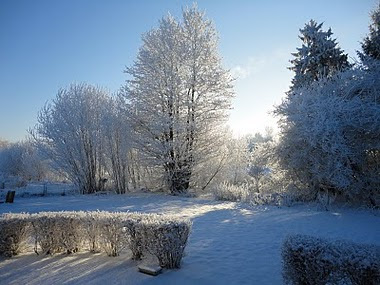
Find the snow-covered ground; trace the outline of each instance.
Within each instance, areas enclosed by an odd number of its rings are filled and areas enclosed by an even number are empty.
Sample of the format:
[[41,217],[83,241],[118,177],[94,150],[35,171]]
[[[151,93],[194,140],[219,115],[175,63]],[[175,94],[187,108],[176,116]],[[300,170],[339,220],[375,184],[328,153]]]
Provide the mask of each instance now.
[[204,199],[184,198],[153,194],[132,194],[128,195],[55,196],[24,198],[15,199],[14,204],[0,204],[0,212],[37,212],[45,210],[93,210],[157,212],[190,217],[193,221],[193,227],[181,270],[167,270],[156,278],[137,272],[137,262],[131,260],[128,251],[117,257],[109,257],[103,254],[82,253],[70,255],[60,255],[44,257],[29,253],[9,259],[0,258],[0,284],[197,284],[282,284],[281,267],[281,244],[287,234],[300,233],[323,237],[345,239],[362,243],[372,243],[380,245],[380,217],[373,212],[344,209],[324,211],[312,206],[297,206],[289,208],[265,207],[249,207],[242,204],[230,202],[220,202]]

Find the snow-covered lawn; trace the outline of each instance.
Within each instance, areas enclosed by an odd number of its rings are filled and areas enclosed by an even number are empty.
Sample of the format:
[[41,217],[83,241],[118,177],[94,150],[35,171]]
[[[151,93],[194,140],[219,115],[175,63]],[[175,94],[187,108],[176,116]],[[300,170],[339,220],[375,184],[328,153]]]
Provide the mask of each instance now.
[[292,233],[300,233],[323,237],[345,239],[362,243],[372,243],[380,245],[380,217],[369,212],[346,209],[323,211],[311,206],[296,206],[291,208],[263,207],[249,207],[243,204],[228,202],[217,202],[205,199],[184,198],[152,194],[132,194],[119,196],[115,195],[93,196],[65,196],[22,198],[15,199],[15,204],[0,204],[0,212],[29,212],[69,210],[93,210],[157,212],[190,217],[194,224],[181,269],[164,271],[160,276],[153,277],[137,272],[137,262],[131,260],[128,251],[117,257],[109,257],[104,254],[81,253],[70,255],[59,255],[44,257],[30,253],[8,259],[0,258],[0,284],[197,284],[282,284],[281,267],[281,244],[286,235]]
[[50,196],[69,195],[73,194],[78,193],[77,189],[73,184],[67,183],[50,183],[37,182],[33,183],[29,183],[25,187],[21,187],[17,188],[8,187],[10,185],[4,184],[7,186],[5,189],[0,189],[0,201],[4,201],[6,196],[7,192],[11,190],[15,190],[16,192],[15,194],[16,198],[22,197],[23,198],[27,198],[33,196]]

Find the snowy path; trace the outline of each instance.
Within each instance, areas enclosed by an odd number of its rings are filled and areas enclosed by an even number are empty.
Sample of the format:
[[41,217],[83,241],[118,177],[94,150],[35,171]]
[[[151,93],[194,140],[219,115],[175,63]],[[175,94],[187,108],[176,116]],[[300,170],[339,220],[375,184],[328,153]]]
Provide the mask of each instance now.
[[137,272],[136,262],[131,261],[127,252],[116,258],[108,257],[102,254],[94,255],[87,252],[69,256],[42,257],[31,254],[0,260],[0,284],[197,284],[282,284],[280,247],[283,239],[288,233],[303,233],[317,236],[346,239],[358,242],[380,244],[380,217],[364,211],[344,210],[326,212],[303,206],[288,208],[264,207],[251,208],[243,205],[229,202],[224,203],[207,200],[164,196],[164,195],[138,194],[122,196],[75,196],[17,199],[14,204],[0,204],[0,212],[36,212],[44,210],[95,210],[159,212],[191,217],[194,222],[193,229],[187,248],[187,252],[180,270],[167,271],[157,277],[151,277]]

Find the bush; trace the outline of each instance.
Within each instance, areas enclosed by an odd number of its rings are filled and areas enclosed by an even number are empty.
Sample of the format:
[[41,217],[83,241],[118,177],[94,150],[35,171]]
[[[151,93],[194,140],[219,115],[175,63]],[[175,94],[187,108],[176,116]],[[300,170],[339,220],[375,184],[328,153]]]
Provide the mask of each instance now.
[[[156,256],[161,266],[167,268],[179,268],[192,224],[189,220],[174,218],[153,214],[125,213],[98,212],[43,212],[36,214],[11,214],[3,215],[0,220],[0,253],[10,256],[16,254],[22,250],[21,245],[26,242],[29,237],[34,236],[36,253],[51,254],[63,252],[70,254],[86,248],[93,252],[104,251],[110,256],[117,256],[126,246],[132,250],[132,259],[140,259],[147,252]],[[33,230],[29,231],[29,224]]]
[[247,186],[243,184],[243,185],[238,186],[238,185],[231,184],[227,182],[223,182],[215,187],[213,193],[215,197],[216,200],[225,201],[239,202],[240,201],[246,201],[249,195],[249,191]]
[[189,220],[185,219],[172,220],[158,215],[147,215],[138,224],[138,230],[142,238],[143,248],[150,253],[154,255],[158,258],[159,264],[161,267],[170,269],[175,268],[180,268],[181,260],[183,256],[185,247],[187,243],[192,224]]
[[29,236],[30,224],[29,220],[30,214],[3,214],[0,218],[0,254],[5,256],[10,257],[18,254],[25,250],[27,242]]
[[257,193],[253,193],[253,189],[251,189],[249,184],[234,185],[227,182],[223,182],[215,187],[213,193],[216,200],[224,201],[241,202],[246,202],[252,205],[257,205],[290,206],[294,201],[294,196],[290,193],[280,192],[276,193],[276,192],[269,193],[263,192]]
[[99,252],[100,252],[102,247],[101,244],[101,224],[97,221],[101,220],[102,212],[97,211],[93,211],[91,212],[86,212],[83,219],[81,219],[81,225],[86,235],[86,240],[88,247],[89,251],[94,253]]
[[362,245],[344,241],[330,241],[318,238],[302,235],[294,235],[288,237],[284,242],[282,250],[283,266],[283,276],[286,284],[370,284],[380,284],[380,247],[372,245]]
[[281,192],[279,193],[254,193],[250,195],[249,200],[250,204],[255,205],[260,205],[283,206],[292,206],[295,201],[296,197],[295,197],[290,193]]
[[142,215],[136,214],[128,216],[124,220],[124,226],[126,231],[129,247],[132,253],[132,259],[136,260],[140,260],[143,256],[143,240],[141,231],[139,229],[139,223],[140,225],[142,219]]
[[37,246],[38,244],[43,254],[52,254],[61,252],[74,253],[82,249],[84,237],[83,232],[83,228],[81,225],[81,218],[83,218],[84,214],[79,212],[41,212],[41,213],[32,215],[31,219],[34,231],[35,241],[35,251],[38,255],[38,250]]
[[265,194],[257,193],[253,193],[250,197],[250,203],[254,205],[272,205],[279,206],[285,203],[282,201],[285,199],[285,195],[282,195],[278,193]]
[[118,256],[123,249],[127,246],[127,239],[126,234],[124,228],[124,224],[123,222],[125,217],[121,213],[99,212],[99,218],[97,222],[99,226],[100,232],[100,244],[102,249],[110,256]]

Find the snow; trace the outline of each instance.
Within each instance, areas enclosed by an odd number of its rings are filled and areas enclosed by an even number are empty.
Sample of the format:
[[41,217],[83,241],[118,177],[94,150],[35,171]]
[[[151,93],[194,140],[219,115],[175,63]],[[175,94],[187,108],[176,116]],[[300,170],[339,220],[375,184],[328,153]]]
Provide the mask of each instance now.
[[380,218],[377,212],[339,208],[329,211],[320,210],[318,207],[301,205],[289,208],[265,207],[250,207],[246,205],[232,202],[221,202],[205,199],[175,197],[158,194],[141,194],[115,195],[57,196],[22,198],[16,198],[14,204],[0,204],[0,213],[13,212],[30,212],[68,210],[96,210],[157,212],[189,217],[193,220],[193,227],[181,270],[166,270],[160,275],[155,277],[140,273],[137,267],[139,263],[130,259],[130,253],[126,252],[117,257],[109,257],[104,254],[81,253],[72,255],[38,256],[33,253],[28,253],[8,259],[0,258],[0,284],[180,284],[282,284],[280,251],[283,239],[289,234],[308,234],[313,236],[351,240],[360,243],[372,243],[380,245]]

